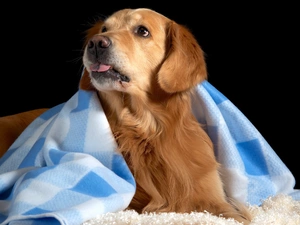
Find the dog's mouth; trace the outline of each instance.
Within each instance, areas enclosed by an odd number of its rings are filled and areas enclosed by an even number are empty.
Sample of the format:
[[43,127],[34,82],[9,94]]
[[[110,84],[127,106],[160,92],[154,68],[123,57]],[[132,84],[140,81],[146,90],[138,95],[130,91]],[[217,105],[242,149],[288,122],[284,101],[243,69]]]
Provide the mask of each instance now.
[[130,80],[130,78],[120,73],[116,70],[114,69],[112,65],[109,65],[100,63],[96,62],[98,63],[95,63],[90,66],[90,70],[92,71],[92,76],[97,79],[98,78],[109,78],[109,79],[121,82],[129,82]]

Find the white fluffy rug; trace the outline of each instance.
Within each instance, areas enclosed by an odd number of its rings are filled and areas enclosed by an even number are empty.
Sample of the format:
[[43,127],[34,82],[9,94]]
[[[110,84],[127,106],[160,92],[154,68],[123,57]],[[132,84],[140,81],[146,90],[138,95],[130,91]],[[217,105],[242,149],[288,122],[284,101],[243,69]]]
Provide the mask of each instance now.
[[[220,217],[214,216],[208,213],[195,213],[185,214],[169,213],[153,214],[155,213],[147,214],[140,214],[140,215],[133,211],[120,211],[122,212],[104,214],[82,224],[85,225],[238,225],[241,224],[231,219],[227,219]],[[290,196],[282,195],[278,195],[264,200],[261,206],[249,206],[250,211],[253,216],[253,219],[250,225],[300,225],[300,201],[293,200]]]

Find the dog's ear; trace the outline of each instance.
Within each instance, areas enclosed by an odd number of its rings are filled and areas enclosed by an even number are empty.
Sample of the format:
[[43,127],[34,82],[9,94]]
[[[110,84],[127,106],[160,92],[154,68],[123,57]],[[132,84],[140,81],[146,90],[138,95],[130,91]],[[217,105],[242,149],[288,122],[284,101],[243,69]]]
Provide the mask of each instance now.
[[104,22],[102,19],[100,19],[92,25],[91,26],[90,28],[85,31],[85,41],[83,47],[84,49],[88,43],[89,40],[95,35],[101,33],[101,28]]
[[[85,37],[85,41],[83,45],[83,52],[89,40],[95,35],[99,33],[100,33],[101,25],[102,27],[103,21],[101,20],[99,20],[86,31]],[[82,75],[82,76],[79,83],[79,88],[83,90],[92,90],[94,89],[91,83],[88,71],[85,68]]]
[[166,58],[163,63],[158,73],[158,82],[163,90],[169,93],[181,92],[189,89],[193,87],[207,78],[207,74],[205,61],[203,52],[197,41],[193,35],[187,28],[172,21],[171,21],[168,27],[167,36],[167,41],[169,42],[167,46],[167,53]]

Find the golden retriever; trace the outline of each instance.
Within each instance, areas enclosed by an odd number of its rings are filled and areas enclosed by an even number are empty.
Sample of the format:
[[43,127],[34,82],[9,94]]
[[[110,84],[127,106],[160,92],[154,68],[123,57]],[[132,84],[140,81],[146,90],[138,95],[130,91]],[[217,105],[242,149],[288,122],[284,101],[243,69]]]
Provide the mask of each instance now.
[[104,20],[96,23],[87,31],[83,57],[84,72],[80,82],[80,89],[97,91],[101,103],[119,147],[119,150],[123,155],[136,180],[137,190],[128,208],[140,213],[147,212],[176,212],[180,213],[196,211],[207,211],[213,214],[235,219],[248,225],[251,220],[250,214],[244,205],[227,197],[219,173],[219,164],[216,160],[214,153],[214,147],[208,135],[194,117],[191,108],[191,97],[195,86],[207,78],[206,66],[203,52],[197,41],[187,28],[164,16],[150,9],[140,9],[124,9],[116,12]]
[[202,211],[206,210],[216,215],[222,214],[226,217],[231,217],[245,224],[249,224],[250,218],[245,209],[240,209],[235,205],[230,204],[224,192],[218,169],[219,165],[214,156],[213,144],[206,133],[193,116],[191,108],[191,95],[195,86],[207,78],[206,66],[203,51],[190,31],[181,25],[152,10],[151,9],[126,9],[115,12],[104,21],[100,21],[87,31],[83,60],[85,70],[79,86],[83,89],[94,89],[98,91],[98,95],[120,150],[127,162],[136,180],[137,188],[135,195],[129,207],[139,212],[181,212]]

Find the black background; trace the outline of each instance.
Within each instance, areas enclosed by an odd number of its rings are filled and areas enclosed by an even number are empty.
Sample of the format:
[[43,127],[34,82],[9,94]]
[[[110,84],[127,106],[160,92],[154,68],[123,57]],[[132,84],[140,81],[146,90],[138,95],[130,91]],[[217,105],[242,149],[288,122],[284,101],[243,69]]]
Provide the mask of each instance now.
[[103,1],[89,1],[61,4],[44,1],[39,3],[32,4],[8,3],[2,7],[1,22],[1,70],[0,116],[6,115],[41,107],[52,107],[69,99],[77,90],[82,67],[81,57],[84,32],[100,15],[108,15],[119,9],[143,7],[151,8],[188,27],[192,31],[205,52],[210,82],[236,105],[255,126],[294,175],[297,181],[296,188],[300,188],[300,171],[298,166],[299,144],[298,88],[299,67],[299,52],[296,48],[298,41],[296,36],[299,25],[296,18],[296,5],[274,3],[267,5],[262,4],[232,3],[215,3],[199,2],[195,5],[189,1],[183,1],[177,4],[173,3],[132,3],[128,1],[120,3]]

